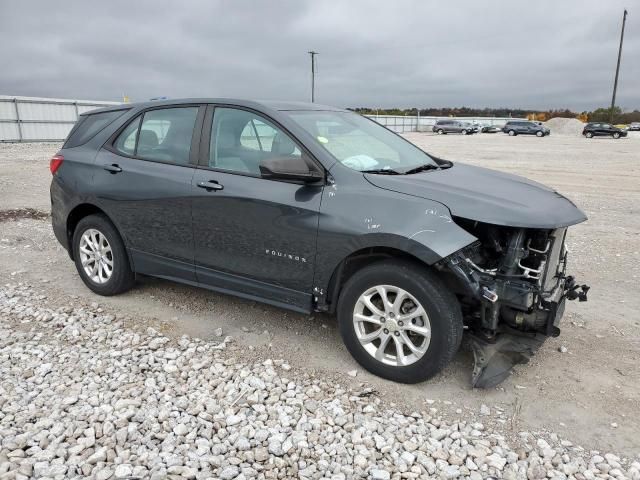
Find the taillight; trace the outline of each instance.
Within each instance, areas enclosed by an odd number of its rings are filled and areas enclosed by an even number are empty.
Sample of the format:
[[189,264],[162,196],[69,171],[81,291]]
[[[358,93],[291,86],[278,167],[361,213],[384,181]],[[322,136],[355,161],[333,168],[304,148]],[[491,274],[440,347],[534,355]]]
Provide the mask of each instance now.
[[50,161],[50,168],[51,174],[55,174],[62,164],[64,160],[63,156],[59,154],[56,154]]

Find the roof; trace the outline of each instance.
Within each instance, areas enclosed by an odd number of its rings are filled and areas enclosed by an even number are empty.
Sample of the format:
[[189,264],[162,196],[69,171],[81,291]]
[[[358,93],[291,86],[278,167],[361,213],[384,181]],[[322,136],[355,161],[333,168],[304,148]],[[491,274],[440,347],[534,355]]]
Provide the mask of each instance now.
[[201,103],[209,103],[224,104],[254,108],[262,110],[291,111],[348,111],[341,108],[312,103],[289,101],[277,101],[271,100],[261,101],[245,99],[221,98],[183,98],[181,99],[174,99],[142,102],[116,105],[91,111],[86,113],[95,113],[117,109],[125,108],[129,109],[132,108],[141,109],[149,107],[168,105],[167,106],[175,105]]

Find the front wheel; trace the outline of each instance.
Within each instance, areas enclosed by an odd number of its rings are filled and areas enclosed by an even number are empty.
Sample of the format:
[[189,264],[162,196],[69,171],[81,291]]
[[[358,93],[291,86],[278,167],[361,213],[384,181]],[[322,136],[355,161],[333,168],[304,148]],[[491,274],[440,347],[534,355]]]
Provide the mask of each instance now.
[[544,132],[540,131],[538,131],[537,133],[536,131],[536,136],[538,137],[542,137],[544,136]]
[[133,286],[135,278],[130,266],[124,244],[116,228],[105,215],[90,215],[80,220],[74,232],[72,247],[77,270],[84,283],[94,292],[100,295],[109,296],[124,292]]
[[425,267],[401,261],[381,261],[359,271],[351,277],[341,292],[337,310],[340,332],[347,349],[363,368],[378,376],[401,383],[416,383],[429,379],[441,370],[453,357],[459,347],[463,329],[461,310],[457,299],[444,285],[436,275]]
[[616,133],[612,133],[614,134],[612,135],[614,139],[616,139],[620,138],[620,133],[618,132],[614,132]]
[[442,129],[438,129],[437,132],[437,134],[441,135],[445,133],[444,132]]
[[461,131],[462,135],[467,135],[467,133],[468,133],[466,129],[464,129]]

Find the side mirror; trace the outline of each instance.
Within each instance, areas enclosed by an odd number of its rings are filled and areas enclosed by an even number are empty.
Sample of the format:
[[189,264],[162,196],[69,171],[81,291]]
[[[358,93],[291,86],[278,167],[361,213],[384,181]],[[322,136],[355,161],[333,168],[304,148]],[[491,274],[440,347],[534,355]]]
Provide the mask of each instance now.
[[272,157],[262,160],[259,166],[262,178],[271,179],[278,179],[294,181],[302,181],[306,183],[313,183],[324,179],[324,175],[318,170],[310,168],[304,158],[280,157]]

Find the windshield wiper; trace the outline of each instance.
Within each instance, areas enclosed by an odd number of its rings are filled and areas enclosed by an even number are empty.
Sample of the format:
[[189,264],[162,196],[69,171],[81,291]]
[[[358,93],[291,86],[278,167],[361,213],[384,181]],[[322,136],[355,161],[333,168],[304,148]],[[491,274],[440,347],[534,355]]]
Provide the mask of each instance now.
[[399,175],[400,173],[394,170],[390,169],[370,169],[368,170],[362,170],[361,173],[379,174],[390,175]]
[[432,170],[441,168],[437,165],[433,164],[425,164],[410,169],[403,172],[405,175],[418,173],[424,171]]

